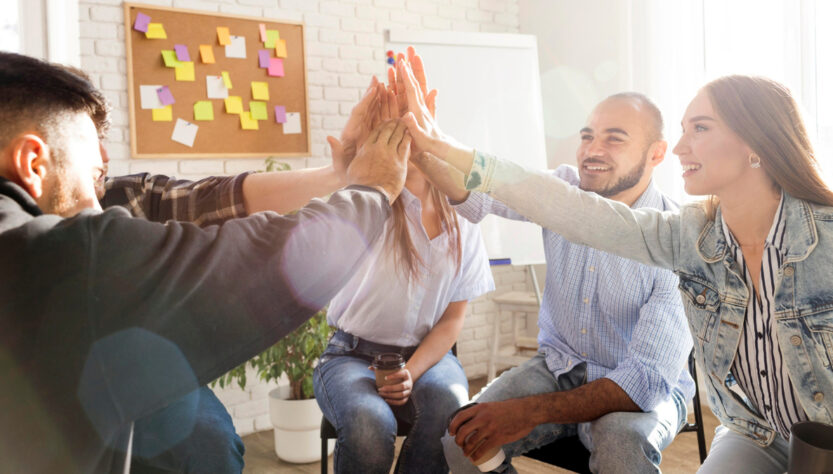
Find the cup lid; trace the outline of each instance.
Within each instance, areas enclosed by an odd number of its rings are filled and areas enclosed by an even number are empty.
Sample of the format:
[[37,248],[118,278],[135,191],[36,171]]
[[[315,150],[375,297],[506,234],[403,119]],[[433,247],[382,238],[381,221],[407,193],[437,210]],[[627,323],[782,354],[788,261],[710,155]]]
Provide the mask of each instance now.
[[377,355],[376,355],[373,361],[373,367],[379,369],[385,370],[392,369],[398,369],[404,367],[405,363],[404,359],[400,353],[382,353]]

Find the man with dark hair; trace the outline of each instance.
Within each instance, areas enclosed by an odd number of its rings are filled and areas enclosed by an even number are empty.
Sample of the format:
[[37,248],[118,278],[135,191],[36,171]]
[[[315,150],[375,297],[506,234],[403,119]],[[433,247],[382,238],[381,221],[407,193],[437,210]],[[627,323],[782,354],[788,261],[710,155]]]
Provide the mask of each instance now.
[[[514,472],[510,458],[563,437],[578,435],[591,454],[589,469],[594,472],[657,472],[663,450],[673,439],[686,417],[686,403],[693,395],[693,382],[685,366],[692,345],[678,292],[676,277],[671,273],[573,243],[543,228],[547,268],[546,284],[539,316],[539,352],[532,359],[503,374],[474,398],[478,405],[459,414],[448,428],[451,435],[470,422],[489,443],[502,445],[507,456],[496,472]],[[573,185],[632,206],[672,209],[676,206],[652,185],[652,171],[664,158],[667,145],[662,138],[662,117],[655,105],[641,93],[622,93],[609,97],[596,106],[580,132],[581,142],[576,154],[578,168],[562,165],[552,173]],[[490,213],[520,221],[524,217],[486,195],[461,191],[456,187],[443,185],[444,170],[428,168],[416,161],[425,174],[453,199],[461,202],[455,207],[459,214],[476,223]],[[444,438],[446,457],[452,472],[478,472],[460,448],[462,439]]]
[[410,141],[401,122],[387,121],[376,127],[345,171],[348,187],[333,194],[327,202],[315,200],[290,217],[267,212],[205,228],[171,221],[164,225],[130,217],[123,209],[112,208],[102,212],[96,196],[96,183],[104,178],[98,123],[106,123],[107,110],[92,86],[78,75],[34,59],[6,52],[0,55],[0,173],[0,289],[0,378],[5,384],[0,396],[1,458],[5,469],[15,472],[123,472],[130,457],[134,422],[194,393],[198,388],[264,349],[312,315],[335,294],[366,255],[366,249],[378,236],[403,185]]

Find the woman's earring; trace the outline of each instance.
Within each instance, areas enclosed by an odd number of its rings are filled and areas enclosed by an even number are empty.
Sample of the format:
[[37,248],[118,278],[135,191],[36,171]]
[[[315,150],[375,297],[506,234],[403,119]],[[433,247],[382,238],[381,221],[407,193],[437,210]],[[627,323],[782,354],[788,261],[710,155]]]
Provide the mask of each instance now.
[[756,169],[761,167],[761,160],[759,156],[754,153],[751,153],[748,158],[749,162],[751,168]]

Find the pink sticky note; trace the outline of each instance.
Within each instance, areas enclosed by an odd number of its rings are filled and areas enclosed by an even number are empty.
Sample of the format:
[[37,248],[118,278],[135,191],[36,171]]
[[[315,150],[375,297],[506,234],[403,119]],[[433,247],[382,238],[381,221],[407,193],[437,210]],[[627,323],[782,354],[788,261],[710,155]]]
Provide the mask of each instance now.
[[259,24],[260,37],[261,41],[265,43],[267,40],[267,36],[265,24],[261,23],[262,24]]
[[262,68],[269,68],[270,66],[270,50],[259,50],[259,67]]
[[284,71],[283,60],[280,58],[270,58],[270,61],[268,71],[268,75],[273,76],[284,77]]
[[186,46],[181,44],[176,44],[174,47],[178,61],[191,61],[190,56],[188,50]]
[[286,110],[285,106],[276,105],[274,108],[275,112],[275,119],[277,123],[285,123],[286,121]]
[[147,33],[149,23],[150,23],[151,19],[148,15],[141,13],[137,13],[133,28],[137,31],[144,32],[142,33]]
[[169,105],[175,103],[174,98],[168,86],[163,86],[157,89],[157,94],[160,101],[163,105]]

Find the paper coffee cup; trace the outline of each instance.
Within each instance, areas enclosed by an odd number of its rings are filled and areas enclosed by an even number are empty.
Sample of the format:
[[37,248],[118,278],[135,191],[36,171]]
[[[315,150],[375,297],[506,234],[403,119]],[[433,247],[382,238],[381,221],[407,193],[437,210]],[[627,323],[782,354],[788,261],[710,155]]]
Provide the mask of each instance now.
[[491,458],[476,465],[481,472],[487,472],[492,471],[498,467],[502,464],[506,457],[502,447],[498,447],[496,452]]

